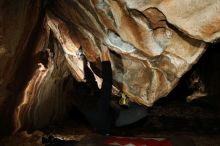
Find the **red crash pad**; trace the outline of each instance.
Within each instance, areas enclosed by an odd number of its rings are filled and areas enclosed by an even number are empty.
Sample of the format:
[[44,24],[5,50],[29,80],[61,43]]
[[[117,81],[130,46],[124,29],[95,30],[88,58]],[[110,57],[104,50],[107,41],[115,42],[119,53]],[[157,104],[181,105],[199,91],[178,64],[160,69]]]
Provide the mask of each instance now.
[[172,145],[171,141],[167,139],[163,138],[147,138],[129,137],[120,137],[110,136],[92,135],[94,136],[89,136],[82,139],[77,145],[78,146],[174,146],[176,145]]
[[171,142],[169,140],[165,139],[157,139],[141,138],[124,137],[106,137],[104,141],[104,143],[108,145],[123,146],[172,146]]

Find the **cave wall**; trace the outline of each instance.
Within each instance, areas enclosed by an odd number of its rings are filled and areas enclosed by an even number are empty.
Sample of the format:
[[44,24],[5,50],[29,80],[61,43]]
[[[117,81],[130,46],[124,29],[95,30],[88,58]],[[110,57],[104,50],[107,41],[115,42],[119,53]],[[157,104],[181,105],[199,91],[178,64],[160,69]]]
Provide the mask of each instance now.
[[69,101],[67,93],[71,88],[71,81],[70,72],[65,61],[66,61],[63,52],[62,48],[59,47],[59,44],[55,42],[52,48],[47,48],[43,53],[47,56],[49,56],[45,58],[48,59],[48,63],[46,64],[39,63],[34,71],[34,74],[32,78],[28,83],[24,91],[23,100],[17,108],[17,115],[16,119],[18,119],[16,127],[21,128],[26,128],[30,130],[33,129],[37,129],[42,128],[49,123],[53,123],[53,121],[60,121],[64,119],[67,114],[67,106]]
[[216,109],[219,111],[220,107],[220,89],[219,91],[220,83],[220,75],[219,77],[220,71],[220,60],[219,62],[220,54],[220,43],[215,43],[217,44],[210,44],[206,52],[200,59],[196,65],[195,64],[192,70],[191,70],[187,73],[188,79],[188,87],[192,92],[193,93],[186,98],[190,101],[192,101],[197,103],[202,102],[203,106]]
[[[16,131],[20,129],[30,129],[41,128],[50,123],[65,117],[66,107],[70,97],[66,94],[71,88],[71,75],[78,81],[84,81],[82,63],[78,55],[78,49],[81,45],[85,54],[89,61],[93,62],[100,71],[100,44],[106,45],[111,51],[110,56],[113,70],[114,88],[117,92],[124,92],[129,98],[132,101],[148,107],[153,106],[154,102],[170,93],[177,84],[179,80],[199,59],[206,50],[207,42],[215,42],[219,40],[220,20],[219,12],[220,10],[220,5],[218,0],[209,0],[211,1],[199,0],[194,1],[162,0],[155,1],[147,0],[90,0],[86,1],[76,0],[60,0],[44,1],[38,0],[34,1],[26,0],[21,0],[18,2],[14,0],[8,1],[0,1],[1,10],[0,15],[0,105],[0,124],[1,132],[7,132]],[[97,72],[96,79],[101,86],[101,79]]]
[[7,132],[3,130],[11,131],[15,128],[14,124],[16,119],[14,118],[15,114],[16,108],[22,100],[22,92],[24,89],[27,82],[31,77],[34,59],[33,57],[36,46],[39,39],[40,31],[40,26],[41,28],[44,12],[42,6],[42,2],[38,0],[32,3],[31,1],[22,1],[18,2],[13,0],[11,1],[1,1],[1,35],[1,45],[0,70],[0,78],[1,82],[0,87],[1,91],[0,100],[0,119],[1,133]]

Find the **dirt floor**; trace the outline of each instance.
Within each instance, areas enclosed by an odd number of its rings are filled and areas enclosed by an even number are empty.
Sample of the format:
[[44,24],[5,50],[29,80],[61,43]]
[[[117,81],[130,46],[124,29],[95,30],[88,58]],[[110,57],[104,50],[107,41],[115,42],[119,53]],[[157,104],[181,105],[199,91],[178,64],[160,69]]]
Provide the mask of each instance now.
[[[219,129],[212,125],[204,126],[207,123],[207,124],[211,123],[209,119],[206,123],[205,118],[204,123],[200,121],[197,116],[197,121],[192,121],[192,119],[183,121],[186,123],[180,122],[181,118],[179,120],[166,117],[164,121],[160,116],[152,117],[149,114],[149,117],[140,121],[136,124],[121,128],[114,128],[112,133],[116,136],[140,137],[151,138],[170,138],[178,136],[179,137],[188,137],[192,139],[197,146],[220,146],[220,136]],[[26,131],[20,132],[12,136],[5,138],[1,140],[1,146],[43,146],[42,142],[43,138],[48,139],[48,137],[52,137],[56,139],[60,140],[64,143],[68,141],[80,141],[84,138],[93,136],[97,135],[85,121],[84,122],[80,121],[83,120],[79,118],[79,120],[74,120],[72,119],[65,122],[54,125],[50,125],[44,129],[32,132],[29,135]],[[182,126],[186,124],[186,127]],[[202,127],[204,129],[198,129]]]
[[[192,139],[197,146],[220,146],[220,111],[217,109],[210,108],[206,105],[198,103],[187,103],[182,101],[168,100],[164,99],[164,100],[157,103],[151,108],[147,109],[148,113],[147,117],[132,125],[120,128],[113,128],[112,135],[117,136],[134,137],[157,138],[187,137]],[[29,133],[25,131],[19,132],[9,137],[3,138],[0,142],[0,146],[42,146],[44,145],[49,146],[48,143],[50,143],[50,138],[57,140],[62,143],[71,142],[68,144],[73,146],[74,141],[80,141],[84,138],[93,136],[97,134],[92,129],[81,114],[74,109],[70,114],[70,118],[65,121],[56,123],[49,125],[43,129],[33,131]]]
[[[50,142],[44,144],[42,143],[42,139],[43,137],[48,139],[49,136],[53,136],[52,137],[60,140],[63,144],[69,142],[76,141],[80,141],[84,138],[89,137],[96,135],[90,128],[82,127],[75,128],[66,126],[68,127],[60,129],[60,127],[52,132],[46,133],[48,132],[36,131],[32,132],[34,133],[28,134],[26,133],[28,132],[20,132],[12,136],[5,138],[1,140],[1,146],[41,146],[46,145],[55,146],[59,144],[53,144],[50,140]],[[187,132],[179,132],[171,133],[167,132],[153,133],[149,133],[145,131],[143,131],[143,132],[136,135],[135,136],[136,137],[153,138],[168,138],[177,137],[175,136],[182,137],[180,136],[191,138],[197,146],[220,146],[220,135],[214,135],[206,134],[208,135],[202,134],[195,134]],[[134,136],[130,134],[125,132],[121,134],[123,135],[121,136]],[[58,143],[61,145],[59,141]]]

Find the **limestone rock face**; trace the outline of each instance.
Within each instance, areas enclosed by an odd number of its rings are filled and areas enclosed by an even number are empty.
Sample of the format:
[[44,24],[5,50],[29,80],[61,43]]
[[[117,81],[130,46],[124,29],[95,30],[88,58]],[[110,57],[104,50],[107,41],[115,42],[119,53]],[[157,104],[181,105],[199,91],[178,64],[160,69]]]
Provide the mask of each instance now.
[[173,0],[139,0],[135,1],[131,0],[123,0],[121,1],[125,2],[127,7],[131,9],[136,9],[143,12],[152,7],[154,7],[161,11],[166,17],[167,21],[171,24],[175,26],[182,31],[191,37],[208,42],[212,42],[217,40],[220,36],[220,15],[219,17],[220,9],[220,1],[218,0],[208,0],[210,1],[202,0],[189,0],[185,1]]
[[[37,0],[34,2],[24,0],[17,2],[16,0],[8,1],[0,1],[0,92],[0,128],[1,130],[0,135],[5,129],[9,131],[13,129],[14,122],[16,119],[14,118],[16,109],[22,100],[22,96],[21,93],[24,89],[25,84],[30,78],[32,70],[32,64],[34,63],[33,56],[38,41],[40,36],[37,27],[41,26],[43,15],[41,6],[42,4],[40,0]],[[43,38],[40,39],[44,40]],[[42,46],[38,47],[41,48]]]
[[[184,34],[176,28],[167,23],[166,16],[159,10],[155,7],[151,7],[147,8],[142,11],[142,7],[137,6],[139,2],[134,4],[130,1],[125,2],[121,1],[109,0],[99,1],[95,0],[86,2],[80,1],[70,1],[60,0],[52,5],[47,14],[47,21],[49,26],[61,43],[67,56],[72,58],[76,57],[78,46],[81,44],[88,59],[93,62],[98,62],[99,60],[100,44],[105,44],[112,52],[111,57],[114,79],[118,84],[115,84],[116,88],[127,94],[132,101],[148,106],[152,106],[154,102],[160,98],[165,96],[174,88],[178,81],[185,72],[191,68],[192,64],[194,64],[205,50],[205,44],[203,41],[194,39]],[[78,61],[73,59],[72,61],[68,61],[73,72],[74,76],[81,76],[81,81],[83,78],[79,68]],[[67,19],[68,23],[65,22]]]
[[[104,43],[111,51],[110,57],[113,71],[114,85],[114,90],[118,92],[124,92],[129,98],[132,101],[148,107],[153,105],[155,101],[167,95],[176,85],[181,77],[195,64],[206,49],[207,42],[211,42],[218,41],[220,36],[220,0],[190,0],[186,1],[172,0],[56,0],[35,0],[34,2],[29,0],[11,1],[1,0],[0,5],[0,87],[1,91],[0,96],[0,120],[5,116],[5,120],[0,121],[1,128],[5,125],[14,125],[11,129],[28,128],[40,128],[52,121],[61,117],[65,114],[65,105],[68,104],[67,91],[71,90],[70,81],[70,76],[72,76],[78,81],[84,81],[82,61],[79,59],[78,50],[81,45],[88,60],[94,63],[99,70],[93,71],[100,86],[101,84],[100,69],[100,46]],[[43,122],[39,119],[45,119]]]

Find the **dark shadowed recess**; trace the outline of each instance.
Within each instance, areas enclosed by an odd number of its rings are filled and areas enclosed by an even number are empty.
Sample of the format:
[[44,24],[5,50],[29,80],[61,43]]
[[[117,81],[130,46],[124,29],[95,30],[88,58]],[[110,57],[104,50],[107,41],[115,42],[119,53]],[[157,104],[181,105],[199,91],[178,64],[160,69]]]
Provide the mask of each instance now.
[[[120,128],[119,134],[132,135],[139,135],[147,133],[185,133],[185,132],[193,134],[203,134],[207,135],[220,134],[220,83],[220,43],[215,44],[210,44],[207,50],[198,62],[198,63],[193,66],[192,69],[183,76],[178,84],[170,94],[166,97],[159,100],[155,103],[153,107],[147,109],[148,111],[148,116],[140,121],[132,125],[126,127]],[[207,96],[194,100],[190,103],[186,101],[186,97],[192,94],[196,89],[191,88],[190,81],[192,74],[196,74],[205,86],[205,90],[208,94]]]
[[[216,44],[210,44],[205,54],[201,58],[197,64],[193,66],[191,70],[183,76],[179,83],[173,91],[166,97],[161,99],[155,103],[153,107],[147,108],[148,112],[147,117],[143,119],[138,122],[131,125],[119,128],[113,128],[113,134],[121,136],[133,136],[151,134],[157,134],[161,135],[165,133],[166,134],[179,134],[183,133],[201,135],[211,135],[220,134],[220,110],[220,93],[219,89],[220,85],[220,43]],[[205,89],[208,95],[199,99],[195,100],[190,103],[186,101],[186,97],[194,92],[195,89],[190,87],[190,80],[194,72],[196,72],[204,84],[205,85]],[[86,127],[91,130],[92,128],[88,126],[88,123],[80,112],[73,106],[69,109],[69,120],[73,122],[70,126],[82,127]],[[78,83],[73,80],[74,85],[73,86],[77,87],[78,92],[83,92],[86,86],[82,83]],[[55,127],[50,128],[49,126],[43,130],[49,132],[53,131]],[[64,129],[65,126],[60,122],[58,128]]]

